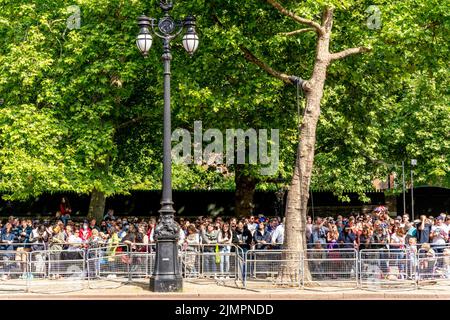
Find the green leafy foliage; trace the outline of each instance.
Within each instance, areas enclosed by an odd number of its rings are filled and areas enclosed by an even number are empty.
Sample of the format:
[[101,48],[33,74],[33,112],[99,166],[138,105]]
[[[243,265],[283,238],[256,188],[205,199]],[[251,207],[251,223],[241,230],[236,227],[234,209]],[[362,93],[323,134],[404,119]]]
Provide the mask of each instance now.
[[[136,17],[143,13],[156,17],[160,16],[158,1],[114,0],[38,1],[0,0],[0,97],[6,101],[0,108],[0,191],[17,200],[48,191],[71,191],[86,193],[95,188],[108,194],[126,193],[134,189],[155,189],[160,187],[162,126],[162,45],[156,37],[148,59],[142,59],[133,42],[137,32]],[[362,44],[372,48],[371,52],[334,62],[329,69],[317,135],[316,154],[312,188],[333,190],[337,195],[351,189],[361,194],[371,187],[374,178],[381,178],[398,169],[401,161],[417,158],[416,178],[419,183],[450,187],[450,167],[448,79],[448,10],[444,2],[434,0],[378,1],[382,21],[381,28],[373,30],[367,27],[369,1],[281,1],[287,8],[304,17],[320,22],[323,5],[332,4],[336,7],[331,46],[333,52]],[[265,1],[196,0],[175,2],[173,16],[181,18],[188,14],[196,15],[201,44],[193,58],[185,53],[179,38],[172,43],[172,127],[193,130],[194,121],[201,120],[204,128],[280,129],[280,175],[286,179],[292,174],[298,140],[298,128],[303,101],[297,109],[295,87],[285,85],[245,59],[240,47],[244,46],[275,69],[304,78],[311,76],[317,36],[311,31],[288,37],[281,33],[299,29],[299,25],[282,15]],[[234,188],[233,175],[222,175],[214,167],[191,166],[173,166],[175,188]],[[67,29],[67,18],[72,14],[66,8],[77,4],[81,11],[81,29]],[[258,166],[246,166],[246,170],[260,181],[258,188],[269,189],[274,187],[271,178],[259,175]]]

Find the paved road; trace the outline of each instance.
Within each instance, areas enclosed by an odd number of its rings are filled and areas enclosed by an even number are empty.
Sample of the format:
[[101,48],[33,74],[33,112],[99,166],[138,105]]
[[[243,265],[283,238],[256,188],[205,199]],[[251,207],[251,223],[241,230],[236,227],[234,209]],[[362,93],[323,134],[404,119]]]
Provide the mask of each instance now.
[[233,282],[217,285],[214,281],[204,280],[185,280],[183,293],[153,293],[148,290],[148,281],[119,286],[115,288],[101,289],[92,289],[75,287],[70,283],[53,282],[51,286],[43,285],[38,285],[30,287],[31,293],[26,293],[7,291],[0,291],[0,299],[39,299],[64,300],[105,299],[110,300],[115,299],[119,300],[128,299],[175,300],[192,300],[196,299],[213,300],[271,300],[275,299],[282,300],[324,300],[347,299],[378,300],[387,299],[391,300],[400,299],[434,299],[450,300],[450,285],[436,285],[414,290],[408,287],[404,290],[372,291],[353,289],[321,288],[300,289],[292,288],[256,288],[249,290],[236,288]]

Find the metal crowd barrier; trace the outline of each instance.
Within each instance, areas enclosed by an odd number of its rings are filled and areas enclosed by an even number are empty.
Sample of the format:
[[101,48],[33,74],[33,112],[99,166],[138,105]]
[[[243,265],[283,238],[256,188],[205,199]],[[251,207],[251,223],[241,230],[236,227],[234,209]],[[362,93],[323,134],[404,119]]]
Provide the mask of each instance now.
[[130,280],[141,279],[148,279],[153,273],[154,268],[155,264],[155,252],[156,244],[134,244],[129,248],[130,262]]
[[254,287],[261,287],[283,285],[283,286],[298,287],[302,286],[303,268],[303,261],[301,252],[284,250],[248,250],[245,254],[244,259],[240,260],[243,265],[239,268],[241,274],[239,275],[245,288]]
[[417,266],[417,254],[403,248],[397,248],[392,250],[385,249],[367,250],[361,250],[359,254],[360,286],[362,289],[373,290],[386,290],[413,289],[417,288],[416,274]]
[[307,249],[304,255],[304,269],[309,271],[304,273],[303,283],[305,288],[331,287],[346,288],[354,289],[358,287],[358,255],[356,249],[346,248],[330,248],[328,249]]
[[10,250],[2,250],[0,253],[0,292],[16,292],[14,291],[22,292],[26,292],[28,287],[28,273],[29,253],[25,252],[21,252],[18,256],[18,251]]
[[29,276],[27,278],[28,283],[27,291],[38,293],[62,293],[81,290],[85,288],[86,271],[85,256],[85,251],[81,249],[73,250],[53,250],[33,251],[29,253],[29,267],[28,271]]
[[[238,246],[213,244],[182,247],[179,252],[180,271],[183,277],[196,279],[205,278],[214,279],[220,284],[228,280],[235,282],[237,286],[245,288],[286,286],[308,289],[320,288],[382,290],[407,290],[428,287],[432,285],[450,285],[450,248],[446,246],[438,248],[434,252],[421,249],[417,251],[410,248],[395,247],[374,249],[330,248],[308,249],[304,252],[272,249],[248,250]],[[147,280],[153,274],[155,257],[155,244],[106,244],[88,248],[84,245],[69,245],[58,251],[55,246],[34,245],[42,250],[32,250],[22,245],[13,246],[17,250],[0,250],[0,292],[20,292],[61,293],[78,290],[115,288],[136,281]]]
[[433,254],[427,250],[419,249],[417,257],[417,281],[418,285],[422,288],[427,288],[432,287],[438,285],[450,285],[450,249],[444,247],[443,250],[438,250],[440,251]]
[[131,260],[127,245],[112,244],[104,247],[89,249],[87,251],[87,261],[86,259],[88,284],[90,289],[100,289],[115,288],[129,282],[131,277],[130,270]]
[[213,278],[220,281],[231,279],[236,279],[237,259],[237,255],[238,247],[232,244],[207,244],[203,245],[193,245],[185,247],[180,250],[182,273],[185,278]]

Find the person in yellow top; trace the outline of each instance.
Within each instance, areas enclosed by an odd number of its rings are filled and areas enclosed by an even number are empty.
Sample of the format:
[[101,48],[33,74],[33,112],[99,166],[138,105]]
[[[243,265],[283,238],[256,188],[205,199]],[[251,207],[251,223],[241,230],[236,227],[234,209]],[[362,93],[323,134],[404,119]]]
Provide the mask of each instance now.
[[116,251],[119,246],[120,240],[115,228],[109,228],[109,238],[107,242],[108,245],[107,248],[106,256],[108,257],[108,261],[114,261],[114,257],[116,253]]

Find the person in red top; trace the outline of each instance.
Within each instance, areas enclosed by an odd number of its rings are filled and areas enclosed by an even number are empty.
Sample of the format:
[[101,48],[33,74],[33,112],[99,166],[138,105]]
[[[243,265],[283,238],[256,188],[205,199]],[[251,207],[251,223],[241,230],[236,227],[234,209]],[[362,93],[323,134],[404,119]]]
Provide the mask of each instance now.
[[92,230],[89,227],[89,226],[85,221],[82,228],[80,228],[79,233],[79,237],[83,240],[81,241],[86,242],[91,238],[92,234]]
[[59,211],[60,211],[62,216],[68,214],[70,215],[72,211],[70,204],[67,198],[65,197],[63,197],[60,204]]

